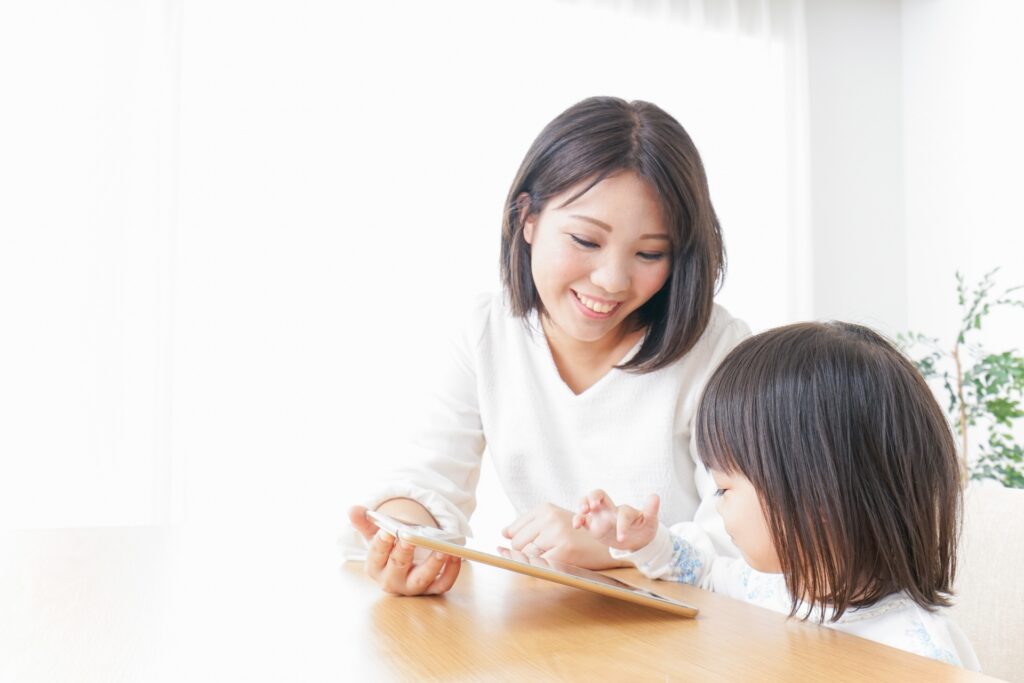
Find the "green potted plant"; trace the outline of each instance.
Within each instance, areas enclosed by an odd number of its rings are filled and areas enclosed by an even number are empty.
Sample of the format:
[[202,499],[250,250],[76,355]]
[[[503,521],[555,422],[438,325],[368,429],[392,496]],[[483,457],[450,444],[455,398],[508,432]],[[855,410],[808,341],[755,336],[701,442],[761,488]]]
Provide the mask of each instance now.
[[[1024,307],[1024,302],[1017,294],[1024,286],[1015,286],[996,293],[994,278],[998,268],[985,274],[970,293],[961,272],[956,274],[958,301],[962,315],[952,347],[942,345],[939,339],[918,333],[900,334],[897,340],[924,376],[946,399],[946,409],[959,439],[964,479],[978,480],[993,479],[1008,487],[1024,488],[1024,448],[1015,430],[1024,416],[1024,356],[1016,349],[995,353],[986,350],[977,342],[983,323],[993,309],[1008,307]],[[971,440],[976,438],[978,443],[971,449]]]

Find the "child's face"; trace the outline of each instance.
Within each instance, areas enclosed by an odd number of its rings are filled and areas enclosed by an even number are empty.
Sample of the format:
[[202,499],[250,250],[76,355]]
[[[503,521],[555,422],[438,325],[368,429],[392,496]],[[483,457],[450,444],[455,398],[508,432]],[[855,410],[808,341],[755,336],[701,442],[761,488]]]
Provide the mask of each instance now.
[[719,490],[719,498],[717,509],[724,521],[726,530],[748,564],[757,571],[768,573],[781,573],[781,568],[777,553],[771,538],[761,503],[756,491],[750,481],[739,473],[726,474],[712,468],[711,473]]
[[563,333],[580,342],[595,342],[618,330],[624,321],[663,286],[669,274],[671,257],[669,235],[662,218],[657,193],[634,172],[624,172],[605,179],[566,207],[561,205],[586,185],[576,186],[550,199],[542,212],[527,219],[524,228],[525,241],[531,245],[532,274],[541,301],[552,323]]

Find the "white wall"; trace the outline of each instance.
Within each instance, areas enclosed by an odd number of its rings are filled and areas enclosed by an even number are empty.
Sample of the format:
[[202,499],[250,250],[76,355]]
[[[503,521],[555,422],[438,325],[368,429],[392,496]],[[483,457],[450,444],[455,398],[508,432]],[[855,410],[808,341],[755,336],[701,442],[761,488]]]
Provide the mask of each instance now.
[[[960,270],[971,284],[997,266],[999,289],[1024,283],[1024,207],[1018,198],[1024,182],[1020,161],[1024,156],[1024,89],[1019,85],[1024,71],[1024,44],[1017,35],[1024,22],[1024,4],[1007,0],[870,0],[821,0],[807,3],[809,96],[811,125],[812,223],[814,278],[813,309],[815,318],[839,318],[864,322],[890,335],[910,330],[938,338],[945,348],[952,348],[960,318],[953,275]],[[1002,309],[991,315],[978,339],[989,352],[1024,348],[1024,310]],[[943,388],[935,387],[943,404],[947,401]]]
[[[890,334],[912,329],[950,341],[958,323],[954,274],[958,269],[974,280],[993,267],[1002,266],[999,281],[1007,286],[1024,282],[1024,206],[1017,198],[1024,180],[1019,161],[1024,155],[1024,89],[1017,85],[1024,70],[1024,45],[1016,35],[1024,20],[1024,4],[1010,0],[818,0],[806,4],[812,177],[813,317],[858,320]],[[985,339],[994,347],[1024,346],[1024,324],[1018,311],[994,315]]]
[[[1024,43],[1019,35],[1024,22],[1024,4],[1013,0],[905,0],[903,6],[905,143],[908,306],[910,328],[940,337],[951,344],[958,324],[953,275],[958,269],[974,280],[993,267],[1002,266],[998,281],[1005,286],[1024,284],[1024,202],[1020,201],[1024,178]],[[1024,349],[1024,311],[1018,309],[993,315],[984,337],[991,350]]]
[[815,0],[806,3],[811,156],[813,271],[813,318],[859,321],[893,334],[906,328],[908,311],[906,272],[907,249],[904,216],[904,188],[901,49],[902,43],[900,5],[892,0]]

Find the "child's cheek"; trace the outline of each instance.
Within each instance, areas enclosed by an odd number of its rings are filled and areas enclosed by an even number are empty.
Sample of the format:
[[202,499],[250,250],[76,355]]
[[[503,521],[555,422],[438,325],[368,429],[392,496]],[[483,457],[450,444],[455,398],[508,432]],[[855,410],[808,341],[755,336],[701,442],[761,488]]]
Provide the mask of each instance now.
[[717,505],[717,511],[723,520],[726,531],[732,538],[734,535],[734,530],[730,510],[725,498],[719,498]]

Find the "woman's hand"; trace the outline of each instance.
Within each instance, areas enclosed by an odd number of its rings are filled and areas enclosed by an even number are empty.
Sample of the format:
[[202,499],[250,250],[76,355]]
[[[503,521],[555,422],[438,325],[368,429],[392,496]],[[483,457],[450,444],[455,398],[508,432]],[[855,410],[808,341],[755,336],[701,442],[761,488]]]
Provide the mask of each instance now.
[[436,595],[451,590],[461,567],[461,559],[433,551],[421,564],[413,564],[414,546],[399,540],[377,527],[366,515],[366,507],[354,506],[349,511],[349,518],[353,526],[368,542],[368,551],[364,570],[386,592],[398,595]]
[[573,527],[573,512],[551,504],[542,504],[521,517],[502,531],[503,536],[510,540],[511,548],[526,555],[559,561],[589,569],[607,569],[633,565],[612,558],[606,546],[595,540],[587,530]]
[[660,498],[656,495],[649,496],[642,511],[626,505],[616,506],[605,492],[598,489],[585,496],[580,502],[580,512],[573,517],[573,526],[578,529],[587,528],[594,539],[607,546],[621,550],[635,551],[649,544],[655,537],[658,525],[658,510],[660,506]]

